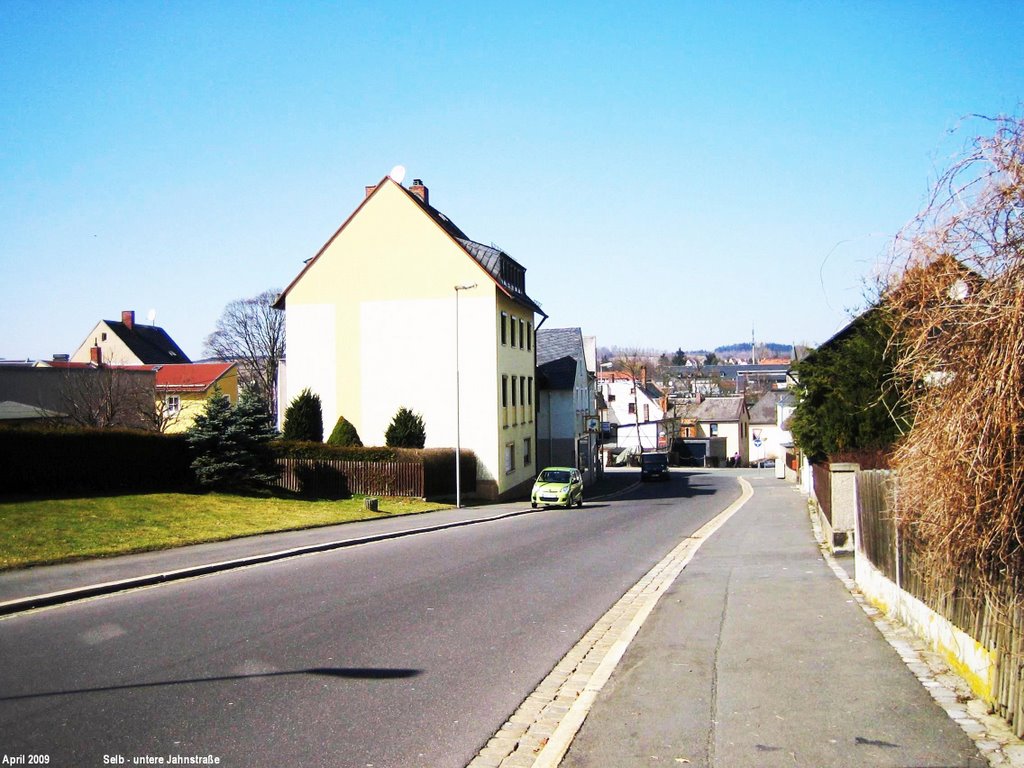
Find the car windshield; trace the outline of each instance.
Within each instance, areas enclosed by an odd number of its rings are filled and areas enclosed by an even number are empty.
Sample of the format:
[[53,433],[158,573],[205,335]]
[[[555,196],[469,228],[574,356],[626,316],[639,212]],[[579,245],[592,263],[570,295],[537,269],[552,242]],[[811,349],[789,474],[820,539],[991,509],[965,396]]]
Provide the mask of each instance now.
[[551,483],[568,483],[570,480],[570,474],[568,471],[554,470],[544,470],[538,478],[540,482]]
[[663,454],[645,454],[643,457],[643,462],[647,464],[667,464],[667,457]]

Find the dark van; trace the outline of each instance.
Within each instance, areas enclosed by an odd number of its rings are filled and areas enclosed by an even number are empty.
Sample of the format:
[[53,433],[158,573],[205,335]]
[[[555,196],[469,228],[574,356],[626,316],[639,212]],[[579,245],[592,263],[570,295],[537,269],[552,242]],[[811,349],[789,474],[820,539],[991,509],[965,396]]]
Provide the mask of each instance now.
[[658,479],[669,480],[669,470],[668,457],[666,453],[644,453],[641,458],[641,480]]

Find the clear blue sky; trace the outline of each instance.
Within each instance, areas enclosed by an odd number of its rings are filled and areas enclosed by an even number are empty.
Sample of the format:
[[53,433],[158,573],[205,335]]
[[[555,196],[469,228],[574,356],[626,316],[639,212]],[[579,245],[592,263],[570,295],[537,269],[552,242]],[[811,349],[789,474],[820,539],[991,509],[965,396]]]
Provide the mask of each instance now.
[[0,25],[0,358],[43,358],[78,347],[95,322],[133,308],[141,321],[155,308],[157,320],[195,360],[226,302],[287,284],[362,199],[363,189],[400,163],[431,189],[431,201],[477,241],[497,243],[527,268],[527,288],[550,316],[548,327],[579,326],[603,345],[694,349],[750,339],[752,325],[759,341],[824,341],[862,302],[862,285],[897,230],[919,210],[929,184],[970,136],[987,128],[967,114],[1020,114],[1024,91],[1024,2],[487,3],[55,2],[1,0]]

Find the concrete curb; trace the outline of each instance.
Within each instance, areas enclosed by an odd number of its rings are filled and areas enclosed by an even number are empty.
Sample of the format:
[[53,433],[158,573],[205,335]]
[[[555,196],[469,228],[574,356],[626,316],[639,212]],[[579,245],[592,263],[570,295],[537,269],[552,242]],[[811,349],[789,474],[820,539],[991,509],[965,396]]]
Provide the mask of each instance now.
[[251,566],[304,555],[319,553],[365,544],[501,520],[533,513],[540,510],[525,509],[513,511],[487,517],[391,532],[350,539],[335,540],[222,561],[149,574],[11,600],[0,603],[0,616],[6,616],[38,608],[48,607],[104,595]]
[[[0,602],[0,618],[23,612],[160,584],[222,572],[310,554],[321,553],[359,545],[501,520],[542,511],[527,508],[474,519],[372,535],[358,538],[334,540],[255,555],[148,574]],[[610,499],[635,489],[640,483],[635,483],[613,493],[591,498],[590,502]]]

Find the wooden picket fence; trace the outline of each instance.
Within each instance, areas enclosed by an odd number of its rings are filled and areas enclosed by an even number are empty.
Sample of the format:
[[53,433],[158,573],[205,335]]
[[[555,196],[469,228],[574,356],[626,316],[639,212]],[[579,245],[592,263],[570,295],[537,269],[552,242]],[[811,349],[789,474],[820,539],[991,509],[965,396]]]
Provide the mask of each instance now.
[[922,573],[920,554],[915,550],[914,541],[900,536],[893,512],[898,483],[896,475],[887,470],[862,470],[857,474],[860,550],[885,576],[949,621],[985,647],[996,652],[994,698],[993,704],[997,713],[1011,724],[1017,736],[1024,738],[1024,605],[1022,598],[1024,575],[1002,574],[994,587],[985,588],[986,583],[970,565],[953,566],[941,576]]
[[281,469],[279,484],[285,489],[304,496],[319,498],[344,498],[352,494],[362,494],[376,496],[402,496],[423,498],[425,494],[425,474],[423,462],[369,462],[338,460],[285,458],[276,460]]

